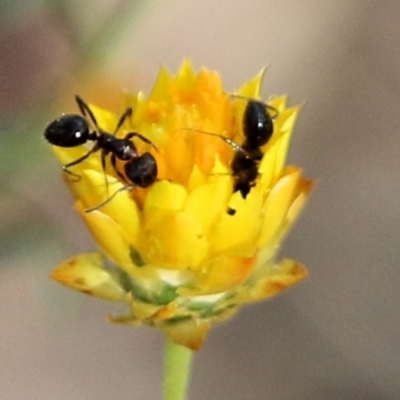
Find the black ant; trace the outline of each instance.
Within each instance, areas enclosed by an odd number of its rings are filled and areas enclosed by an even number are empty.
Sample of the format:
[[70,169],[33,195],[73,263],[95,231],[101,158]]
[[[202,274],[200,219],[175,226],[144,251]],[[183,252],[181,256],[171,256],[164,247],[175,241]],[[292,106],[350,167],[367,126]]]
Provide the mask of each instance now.
[[[130,132],[123,138],[117,138],[115,134],[132,114],[132,108],[129,106],[119,119],[113,134],[108,133],[104,131],[99,127],[96,119],[89,107],[79,96],[74,96],[82,115],[72,114],[63,115],[49,124],[45,131],[44,135],[47,141],[53,145],[68,148],[82,145],[90,141],[94,142],[93,147],[85,154],[81,157],[69,163],[62,166],[63,171],[79,178],[79,176],[70,171],[69,168],[80,163],[97,151],[101,151],[101,161],[103,170],[105,171],[106,163],[106,156],[111,153],[111,164],[114,169],[121,180],[127,183],[127,185],[119,189],[103,203],[85,211],[89,212],[100,208],[108,202],[118,193],[123,190],[130,190],[136,187],[145,188],[154,183],[156,180],[158,170],[155,158],[151,153],[147,152],[140,155],[135,145],[130,139],[137,137],[146,143],[151,145],[155,148],[154,144],[149,140],[140,134],[135,132]],[[117,160],[127,161],[124,166],[124,176],[116,167]],[[88,117],[93,124],[96,130],[91,131],[86,117]]]
[[258,167],[263,155],[261,148],[264,145],[270,140],[274,132],[273,119],[268,110],[269,109],[277,111],[263,102],[251,99],[247,102],[243,116],[243,133],[245,138],[244,142],[240,145],[241,151],[236,152],[231,163],[234,180],[234,192],[239,191],[244,199],[246,198],[258,175]]
[[[234,185],[233,192],[239,191],[244,199],[247,196],[255,182],[258,175],[258,168],[263,155],[261,148],[264,145],[271,139],[274,131],[273,120],[278,112],[272,107],[267,105],[261,101],[253,99],[249,99],[240,95],[233,95],[231,97],[242,98],[247,101],[243,116],[242,125],[243,133],[245,138],[243,143],[239,144],[228,138],[219,134],[200,130],[193,130],[198,132],[218,137],[226,142],[234,148],[235,152],[231,164],[232,175],[234,179]],[[228,214],[233,215],[236,211],[232,209],[228,209]],[[269,110],[274,111],[274,117],[269,112]]]

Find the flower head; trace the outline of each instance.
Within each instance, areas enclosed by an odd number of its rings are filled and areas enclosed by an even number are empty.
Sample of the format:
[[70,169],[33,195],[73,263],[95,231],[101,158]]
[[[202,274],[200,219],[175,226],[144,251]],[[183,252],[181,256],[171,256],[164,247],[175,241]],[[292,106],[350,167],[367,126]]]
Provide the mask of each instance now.
[[[88,294],[128,305],[126,314],[109,316],[110,321],[126,324],[154,326],[160,328],[175,342],[193,349],[199,349],[211,325],[230,317],[243,305],[269,298],[306,277],[305,268],[298,262],[288,259],[277,262],[275,258],[283,238],[303,207],[312,187],[312,182],[303,178],[299,168],[285,165],[289,142],[300,107],[287,107],[287,96],[276,97],[267,103],[274,109],[274,133],[261,149],[261,156],[257,163],[258,173],[246,196],[234,188],[235,183],[231,163],[238,151],[247,152],[236,145],[245,143],[243,128],[244,112],[249,101],[258,99],[263,71],[241,87],[235,95],[224,92],[219,74],[204,69],[195,74],[189,61],[184,61],[176,77],[162,68],[150,95],[125,95],[126,104],[133,106],[133,113],[115,134],[122,139],[130,132],[139,133],[151,143],[132,137],[139,155],[149,151],[155,159],[158,167],[157,180],[147,187],[127,187],[123,160],[112,165],[107,155],[104,169],[101,156],[97,151],[70,169],[78,178],[65,174],[68,185],[75,199],[75,205],[102,252],[77,255],[59,265],[51,275],[57,281]],[[121,115],[90,105],[99,127],[106,132],[113,132]],[[70,148],[53,147],[62,164],[68,164],[88,152],[85,146]]]

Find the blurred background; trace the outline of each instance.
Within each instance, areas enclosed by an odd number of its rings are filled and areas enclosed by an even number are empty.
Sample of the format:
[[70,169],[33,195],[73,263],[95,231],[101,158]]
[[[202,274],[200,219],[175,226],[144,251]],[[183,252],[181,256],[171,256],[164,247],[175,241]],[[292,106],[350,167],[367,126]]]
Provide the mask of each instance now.
[[163,334],[152,329],[120,327],[106,323],[103,316],[112,310],[114,305],[75,293],[46,278],[54,266],[71,255],[96,249],[76,213],[62,180],[60,168],[42,136],[45,125],[62,111],[75,111],[74,92],[99,105],[112,106],[120,89],[148,91],[162,62],[174,73],[185,56],[189,56],[197,69],[203,65],[221,72],[228,90],[233,90],[265,65],[270,65],[263,89],[265,95],[289,93],[292,105],[305,101],[290,152],[290,161],[305,168],[305,175],[319,180],[307,209],[286,242],[282,254],[302,261],[309,268],[310,279],[271,301],[246,308],[234,320],[212,331],[203,349],[196,355],[190,392],[190,400],[217,399],[396,400],[400,398],[400,171],[400,2],[388,1],[307,0],[303,1],[225,0],[217,2],[201,0],[137,1],[128,0],[50,1],[0,1],[0,322],[0,398],[7,400],[57,399],[98,400],[159,399],[161,394]]

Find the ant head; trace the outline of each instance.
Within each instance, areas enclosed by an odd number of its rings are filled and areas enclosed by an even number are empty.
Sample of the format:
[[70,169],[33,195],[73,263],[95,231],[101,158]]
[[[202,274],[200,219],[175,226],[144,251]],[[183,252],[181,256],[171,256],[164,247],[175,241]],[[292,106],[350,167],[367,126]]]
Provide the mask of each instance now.
[[158,170],[156,161],[152,154],[146,152],[141,156],[130,161],[125,164],[125,173],[130,182],[131,182],[139,187],[144,188],[148,187],[156,181]]
[[86,120],[81,116],[72,114],[68,114],[60,117],[49,124],[44,133],[45,138],[50,144],[62,147],[74,147],[86,143],[89,137],[89,128]]

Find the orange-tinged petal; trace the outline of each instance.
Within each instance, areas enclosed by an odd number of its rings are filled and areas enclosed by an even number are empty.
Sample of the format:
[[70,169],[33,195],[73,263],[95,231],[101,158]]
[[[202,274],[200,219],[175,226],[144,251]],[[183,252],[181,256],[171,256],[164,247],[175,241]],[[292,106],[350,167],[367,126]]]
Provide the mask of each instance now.
[[239,296],[243,302],[251,302],[264,300],[278,294],[284,290],[304,279],[307,277],[307,272],[303,265],[293,260],[285,259],[279,264],[274,266],[274,270],[271,275],[259,279],[251,290],[243,291]]
[[207,320],[190,320],[188,321],[180,321],[172,322],[168,324],[162,326],[162,328],[170,339],[171,340],[176,343],[189,348],[195,351],[200,349],[211,326],[211,322]]
[[72,257],[62,263],[52,272],[51,277],[57,281],[65,285],[88,294],[99,297],[106,300],[115,301],[125,301],[127,294],[113,272],[105,266],[105,261],[104,257],[97,253],[89,253]]

